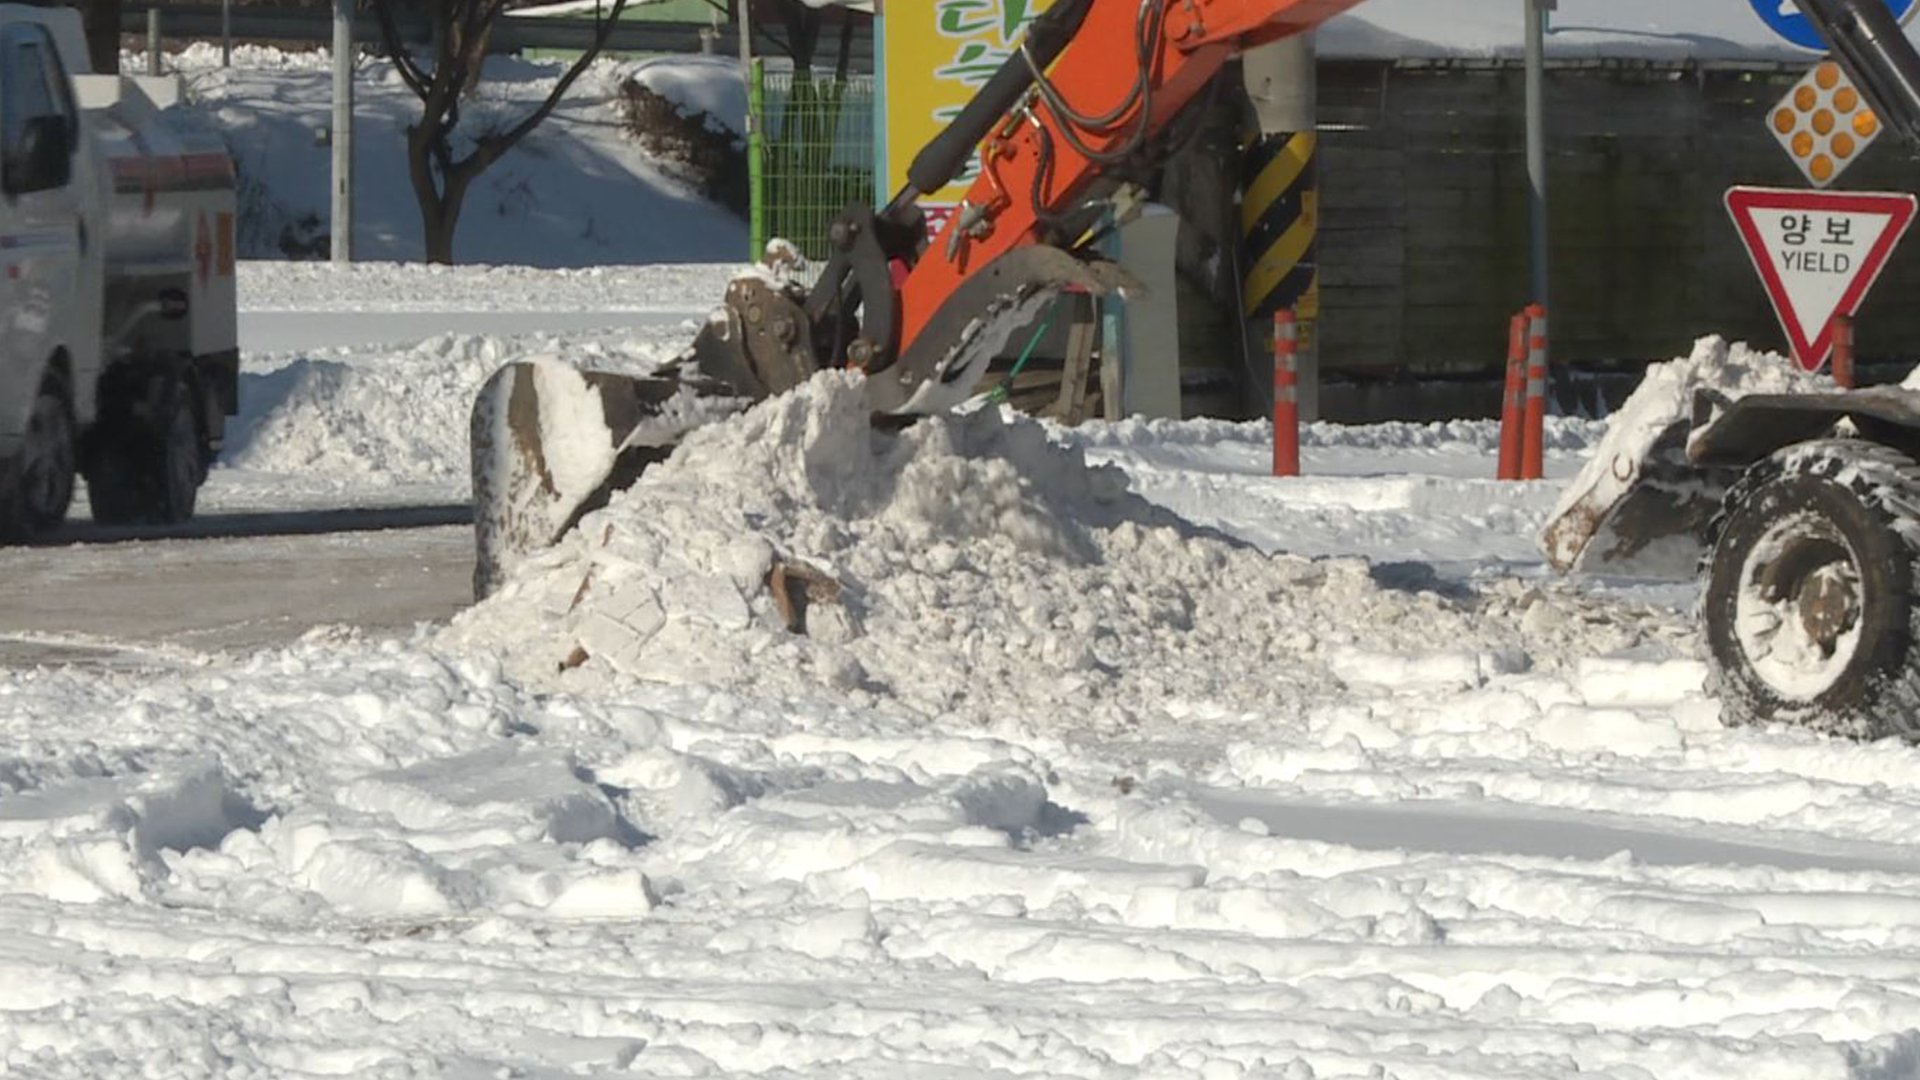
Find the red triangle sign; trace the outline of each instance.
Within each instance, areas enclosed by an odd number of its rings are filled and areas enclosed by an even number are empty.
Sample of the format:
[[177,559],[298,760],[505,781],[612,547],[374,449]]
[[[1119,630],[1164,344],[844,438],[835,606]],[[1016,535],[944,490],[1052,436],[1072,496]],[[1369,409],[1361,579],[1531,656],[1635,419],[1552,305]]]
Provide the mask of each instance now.
[[1764,285],[1796,358],[1808,371],[1819,371],[1831,354],[1835,318],[1854,315],[1915,218],[1916,196],[1902,193],[1855,193],[1736,187],[1727,192],[1726,205]]

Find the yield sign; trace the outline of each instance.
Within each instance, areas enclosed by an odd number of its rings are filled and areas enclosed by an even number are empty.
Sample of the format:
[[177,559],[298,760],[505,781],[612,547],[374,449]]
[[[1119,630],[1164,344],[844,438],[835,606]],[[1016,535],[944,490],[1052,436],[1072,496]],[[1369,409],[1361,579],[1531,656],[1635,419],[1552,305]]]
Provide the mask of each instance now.
[[1900,193],[1851,193],[1736,187],[1727,192],[1726,203],[1798,362],[1809,371],[1820,370],[1831,352],[1835,317],[1854,315],[1916,215],[1916,197]]

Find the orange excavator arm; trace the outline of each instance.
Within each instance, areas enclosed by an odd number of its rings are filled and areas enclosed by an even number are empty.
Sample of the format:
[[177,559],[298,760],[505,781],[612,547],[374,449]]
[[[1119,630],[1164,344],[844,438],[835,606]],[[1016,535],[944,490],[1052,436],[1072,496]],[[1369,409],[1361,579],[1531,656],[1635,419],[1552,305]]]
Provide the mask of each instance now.
[[[1079,241],[1102,217],[1104,201],[1124,181],[1149,175],[1186,108],[1245,50],[1313,29],[1362,0],[1059,0],[1029,27],[1020,47],[942,134],[917,154],[908,171],[909,183],[882,209],[853,208],[834,224],[830,265],[794,320],[815,330],[811,357],[827,366],[851,366],[875,376],[870,395],[878,412],[935,412],[965,397],[999,340],[988,327],[1017,325],[1053,291],[1075,289],[1102,293],[1124,287],[1124,275],[1082,249]],[[929,244],[919,201],[960,177],[978,153],[979,171],[965,199]],[[765,355],[747,357],[746,367],[765,367]]]
[[[1023,74],[1028,88],[1009,111],[988,102],[994,122],[985,138],[968,140],[964,114],[956,123],[957,139],[980,144],[981,171],[961,205],[901,286],[901,350],[906,352],[968,277],[1019,246],[1062,242],[1051,224],[1066,218],[1115,169],[1157,139],[1230,61],[1247,49],[1310,30],[1362,0],[1095,0],[1077,4],[1065,0],[1055,8],[1065,24],[1082,7],[1084,20],[1069,37],[1053,66],[1042,74],[1029,41],[1010,63],[1014,79]],[[937,160],[912,189],[942,172]],[[910,192],[914,198],[945,184],[941,183]]]

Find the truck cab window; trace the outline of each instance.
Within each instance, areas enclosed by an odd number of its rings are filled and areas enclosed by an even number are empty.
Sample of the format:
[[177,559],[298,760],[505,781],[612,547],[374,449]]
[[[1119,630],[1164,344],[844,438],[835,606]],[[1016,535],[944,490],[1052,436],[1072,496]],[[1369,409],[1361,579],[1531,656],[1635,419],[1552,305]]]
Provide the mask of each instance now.
[[70,96],[65,88],[66,78],[51,40],[43,28],[29,25],[15,25],[0,35],[0,153],[10,160],[20,153],[28,122],[36,117],[61,116],[72,120],[74,112]]

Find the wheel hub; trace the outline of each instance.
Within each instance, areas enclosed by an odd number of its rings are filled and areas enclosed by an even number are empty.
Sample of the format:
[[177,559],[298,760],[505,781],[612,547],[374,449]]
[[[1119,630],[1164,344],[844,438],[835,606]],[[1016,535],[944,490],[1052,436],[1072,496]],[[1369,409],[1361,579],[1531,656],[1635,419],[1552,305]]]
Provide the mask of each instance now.
[[1830,523],[1812,515],[1795,515],[1775,521],[1747,555],[1741,578],[1745,583],[1737,599],[1735,625],[1741,649],[1753,671],[1777,693],[1793,700],[1813,700],[1841,680],[1857,653],[1865,602],[1857,556]]
[[1801,583],[1795,602],[1802,625],[1809,637],[1829,656],[1835,650],[1841,637],[1857,623],[1859,613],[1857,595],[1842,565],[1830,563],[1808,574]]

